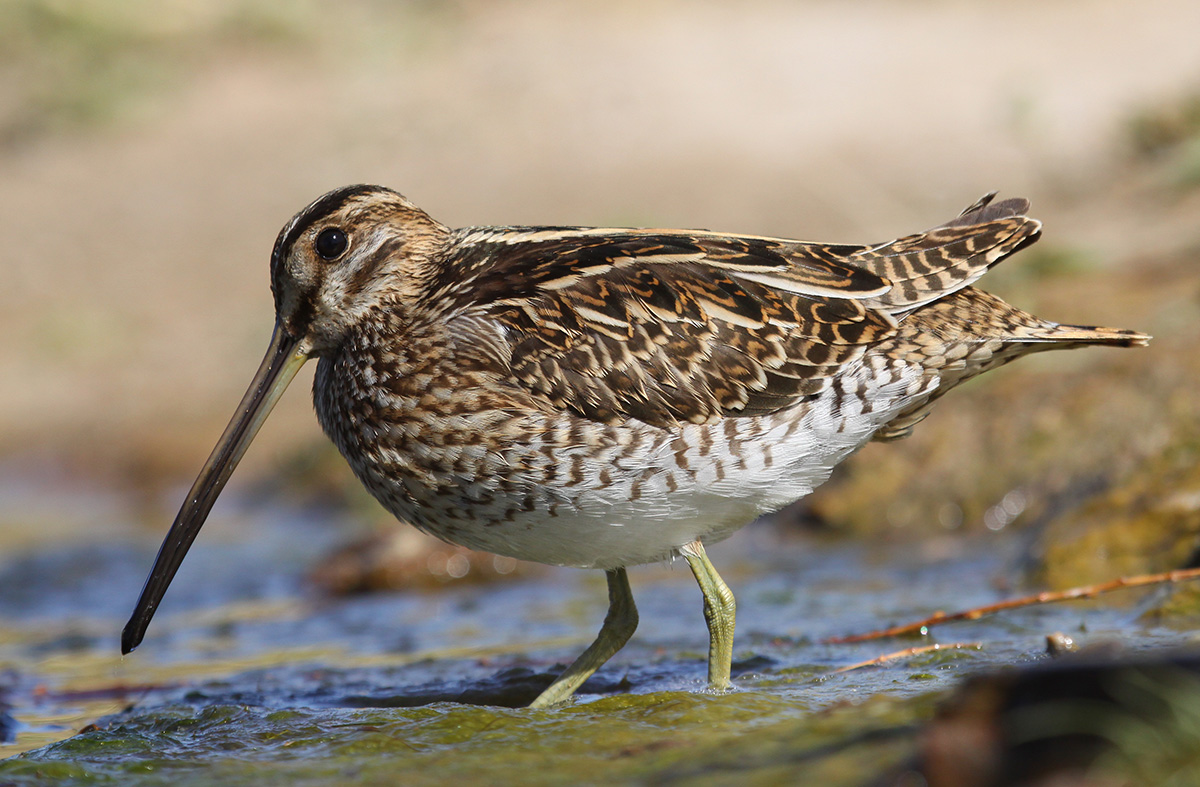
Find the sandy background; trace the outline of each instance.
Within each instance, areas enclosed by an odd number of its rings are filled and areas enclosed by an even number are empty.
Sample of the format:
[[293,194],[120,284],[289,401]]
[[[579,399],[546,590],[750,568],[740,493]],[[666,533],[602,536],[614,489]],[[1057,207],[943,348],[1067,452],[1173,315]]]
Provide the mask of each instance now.
[[[316,195],[342,184],[366,181],[394,186],[448,225],[550,223],[685,226],[846,242],[882,240],[944,221],[987,190],[1029,197],[1046,225],[1042,259],[1080,260],[1086,277],[1054,289],[1052,318],[1171,332],[1169,315],[1154,312],[1155,261],[1200,250],[1200,157],[1187,112],[1200,88],[1200,3],[1186,0],[1032,2],[628,2],[289,2],[266,0],[74,3],[30,0],[0,7],[0,476],[10,505],[31,482],[42,492],[85,483],[121,490],[175,488],[190,481],[239,398],[266,345],[273,318],[267,275],[268,254],[280,225]],[[322,439],[307,400],[308,369],[269,421],[233,485],[248,483]],[[1127,378],[1172,361],[1170,340],[1121,363]],[[1023,293],[1020,306],[1038,307],[1037,287],[997,275],[998,284]],[[1194,302],[1194,280],[1174,279]],[[1091,360],[1065,367],[1085,374]]]

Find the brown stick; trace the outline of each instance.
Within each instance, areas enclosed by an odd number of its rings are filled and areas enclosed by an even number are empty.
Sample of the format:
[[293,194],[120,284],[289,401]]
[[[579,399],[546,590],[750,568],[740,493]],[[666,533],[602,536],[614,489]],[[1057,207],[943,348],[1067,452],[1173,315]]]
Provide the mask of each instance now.
[[1170,582],[1181,582],[1200,578],[1200,567],[1159,573],[1117,578],[1106,582],[1059,591],[1048,591],[948,614],[940,611],[924,619],[862,634],[833,637],[822,641],[826,644],[846,644],[918,633],[925,636],[928,628],[941,623],[963,620],[974,620],[1000,611],[1027,606],[1091,597],[1117,590]]
[[982,649],[983,645],[979,642],[964,643],[933,644],[909,648],[885,654],[872,659],[859,662],[836,669],[833,673],[841,673],[865,667],[878,665],[891,660],[917,655],[922,653],[948,649]]

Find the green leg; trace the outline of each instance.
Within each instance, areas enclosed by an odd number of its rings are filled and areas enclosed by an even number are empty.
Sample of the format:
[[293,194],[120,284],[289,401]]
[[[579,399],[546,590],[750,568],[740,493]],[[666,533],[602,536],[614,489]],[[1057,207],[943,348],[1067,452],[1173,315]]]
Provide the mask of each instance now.
[[531,703],[532,708],[548,707],[565,701],[600,667],[625,645],[638,625],[638,615],[624,567],[606,572],[609,593],[610,607],[597,638],[554,682]]
[[725,691],[733,688],[730,679],[736,607],[734,596],[708,559],[702,543],[698,540],[683,546],[680,551],[687,561],[701,589],[704,599],[704,612],[710,635],[708,678],[709,688],[718,691]]

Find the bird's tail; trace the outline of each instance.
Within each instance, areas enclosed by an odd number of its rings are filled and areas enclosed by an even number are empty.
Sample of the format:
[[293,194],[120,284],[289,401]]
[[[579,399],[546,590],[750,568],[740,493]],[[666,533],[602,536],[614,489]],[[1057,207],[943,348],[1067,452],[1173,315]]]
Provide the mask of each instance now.
[[[1015,331],[1010,341],[1023,342],[1034,344],[1045,343],[1051,345],[1043,349],[1058,349],[1068,347],[1095,345],[1106,345],[1124,347],[1147,346],[1152,336],[1132,330],[1093,326],[1069,325],[1059,324],[1047,321],[1040,321],[1040,325]],[[1044,348],[1031,347],[1029,352],[1035,352]]]
[[995,296],[970,286],[906,315],[900,322],[897,333],[875,349],[905,363],[915,363],[924,368],[931,384],[928,394],[915,401],[876,433],[874,440],[891,440],[906,436],[919,421],[926,417],[935,401],[958,384],[1026,355],[1036,352],[1099,345],[1122,347],[1146,346],[1151,337],[1138,331],[1100,327],[1059,324],[1036,317],[1014,307]]

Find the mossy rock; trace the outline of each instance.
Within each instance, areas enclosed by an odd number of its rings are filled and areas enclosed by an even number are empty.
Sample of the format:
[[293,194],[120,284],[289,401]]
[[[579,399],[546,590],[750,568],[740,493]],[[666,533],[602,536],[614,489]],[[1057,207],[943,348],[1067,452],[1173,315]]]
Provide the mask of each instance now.
[[[1167,571],[1193,565],[1200,546],[1200,431],[1192,424],[1157,458],[1147,462],[1119,483],[1078,508],[1062,514],[1047,525],[1039,541],[1031,581],[1041,587],[1058,589],[1113,579],[1117,577]],[[1200,595],[1196,600],[1183,606],[1200,612]],[[1195,591],[1189,586],[1180,586],[1186,588],[1180,602]]]

